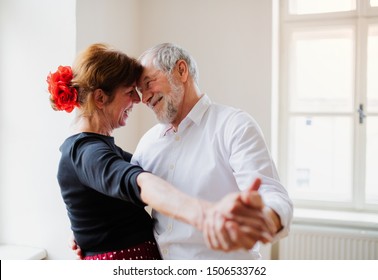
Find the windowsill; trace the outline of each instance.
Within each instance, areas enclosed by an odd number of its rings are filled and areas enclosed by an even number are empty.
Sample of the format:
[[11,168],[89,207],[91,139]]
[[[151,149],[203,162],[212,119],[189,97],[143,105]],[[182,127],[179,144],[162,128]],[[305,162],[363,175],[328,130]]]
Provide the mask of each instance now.
[[321,210],[313,209],[295,208],[294,213],[293,224],[312,224],[333,226],[350,227],[378,230],[378,215],[374,213],[353,212],[347,211],[343,211]]
[[47,257],[47,253],[44,249],[40,248],[25,246],[12,245],[0,244],[0,259],[3,260],[41,260],[46,258]]

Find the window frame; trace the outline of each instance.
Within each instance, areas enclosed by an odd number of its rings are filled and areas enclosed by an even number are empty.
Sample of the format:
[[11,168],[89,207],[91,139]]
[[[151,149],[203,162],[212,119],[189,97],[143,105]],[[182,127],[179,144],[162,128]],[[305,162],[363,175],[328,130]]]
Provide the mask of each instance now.
[[[363,103],[366,108],[367,88],[367,35],[369,25],[378,23],[378,7],[370,7],[369,0],[356,0],[356,10],[352,11],[335,12],[320,14],[315,14],[293,15],[289,14],[289,0],[284,0],[280,3],[279,38],[280,59],[279,64],[279,98],[278,155],[277,162],[283,184],[287,185],[288,179],[288,169],[286,166],[289,157],[288,152],[290,134],[286,133],[289,129],[289,123],[290,117],[294,113],[290,111],[289,103],[290,35],[296,30],[320,27],[325,25],[330,26],[342,26],[347,25],[353,27],[354,37],[354,55],[355,63],[353,109],[351,113],[312,113],[296,114],[294,115],[315,116],[327,115],[332,116],[342,116],[347,115],[353,117],[352,155],[353,159],[352,196],[352,202],[334,202],[314,200],[293,199],[296,206],[307,208],[317,208],[333,210],[352,211],[368,211],[378,212],[378,204],[370,204],[365,201],[365,175],[366,168],[365,164],[366,156],[366,120],[364,125],[360,125],[357,110],[358,105]],[[364,111],[366,116],[378,116],[378,113],[372,113]]]

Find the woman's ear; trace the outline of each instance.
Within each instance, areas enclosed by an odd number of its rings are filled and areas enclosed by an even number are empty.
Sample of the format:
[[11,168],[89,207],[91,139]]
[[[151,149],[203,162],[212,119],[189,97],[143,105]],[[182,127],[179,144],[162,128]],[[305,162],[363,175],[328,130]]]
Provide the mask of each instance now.
[[179,77],[179,78],[182,82],[186,82],[188,78],[189,73],[188,68],[188,66],[185,60],[179,60],[177,63],[176,68],[177,66],[177,70]]
[[108,96],[104,93],[102,89],[96,89],[93,94],[94,98],[94,101],[97,108],[102,109],[106,103]]

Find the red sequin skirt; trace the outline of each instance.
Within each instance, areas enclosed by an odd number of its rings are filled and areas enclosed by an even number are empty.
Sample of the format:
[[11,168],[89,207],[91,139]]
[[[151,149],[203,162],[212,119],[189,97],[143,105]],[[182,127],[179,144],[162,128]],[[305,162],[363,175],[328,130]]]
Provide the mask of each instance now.
[[159,250],[155,241],[147,241],[135,246],[120,250],[116,251],[107,252],[88,256],[84,257],[84,260],[162,260]]

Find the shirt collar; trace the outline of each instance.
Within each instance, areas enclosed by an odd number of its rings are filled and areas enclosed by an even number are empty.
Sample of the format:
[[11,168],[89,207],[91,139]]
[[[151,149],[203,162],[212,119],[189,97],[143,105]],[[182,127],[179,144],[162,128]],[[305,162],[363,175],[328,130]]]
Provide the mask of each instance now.
[[203,95],[200,99],[195,105],[184,120],[186,119],[190,119],[191,120],[197,125],[199,125],[204,115],[211,104],[211,100],[210,99],[207,95]]
[[[199,125],[205,113],[212,103],[210,99],[207,95],[204,94],[195,105],[191,110],[187,116],[183,119],[179,126],[184,128],[190,124],[191,122],[197,125]],[[172,125],[168,124],[163,130],[162,136],[164,136],[168,134],[169,133],[174,132]]]

